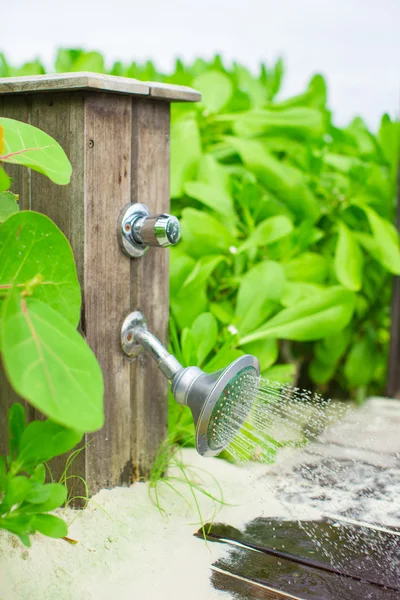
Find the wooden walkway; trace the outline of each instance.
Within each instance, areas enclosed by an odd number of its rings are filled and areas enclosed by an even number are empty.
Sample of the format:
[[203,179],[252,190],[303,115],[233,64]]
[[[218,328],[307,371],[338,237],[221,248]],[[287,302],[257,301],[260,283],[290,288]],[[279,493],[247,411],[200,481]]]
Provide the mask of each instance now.
[[[267,506],[264,515],[247,525],[243,531],[235,530],[227,525],[214,525],[210,533],[223,538],[228,545],[234,543],[227,557],[214,564],[213,583],[217,589],[229,591],[238,599],[259,598],[269,600],[296,598],[303,600],[348,600],[363,598],[390,600],[400,597],[400,401],[372,397],[361,408],[349,410],[340,421],[326,430],[318,439],[301,450],[285,449],[280,453],[277,463],[262,478],[269,489],[273,489],[293,518],[289,521],[269,519]],[[315,560],[317,567],[306,564]],[[343,574],[329,573],[330,568]]]

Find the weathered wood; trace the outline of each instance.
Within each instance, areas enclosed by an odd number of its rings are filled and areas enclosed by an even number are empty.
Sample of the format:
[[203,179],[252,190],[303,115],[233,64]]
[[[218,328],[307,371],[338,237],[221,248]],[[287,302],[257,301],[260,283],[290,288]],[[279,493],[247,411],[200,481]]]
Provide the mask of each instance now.
[[[388,372],[386,392],[388,396],[400,398],[400,276],[393,276],[391,316],[391,329],[389,353]],[[397,228],[400,232],[400,165],[399,163],[398,174],[398,185],[397,208]]]
[[[168,104],[145,100],[133,100],[132,139],[132,201],[138,201],[147,205],[153,214],[168,212],[170,204],[169,182],[170,112]],[[137,478],[148,476],[157,450],[167,433],[167,388],[165,376],[161,372],[152,358],[141,354],[132,366],[132,419],[131,424],[134,470]],[[169,306],[168,252],[153,248],[139,260],[131,262],[131,307],[143,312],[153,333],[165,344],[167,340],[167,333]]]
[[142,96],[147,96],[172,101],[186,101],[191,102],[201,100],[201,94],[189,87],[151,82],[144,82],[130,78],[85,72],[72,73],[51,74],[22,77],[0,78],[0,94],[6,94],[35,93],[74,90],[88,90]]
[[85,234],[84,279],[84,329],[87,341],[97,356],[103,371],[105,386],[105,408],[106,418],[104,427],[93,435],[87,437],[90,445],[86,451],[86,479],[92,492],[103,487],[132,482],[132,463],[130,447],[130,365],[121,351],[120,336],[121,323],[130,311],[130,259],[121,253],[116,234],[116,226],[120,212],[130,199],[131,173],[131,136],[132,100],[128,97],[119,97],[102,94],[91,94],[86,97],[85,110]]
[[[146,204],[154,214],[169,210],[169,144],[170,100],[174,100],[174,87],[155,85],[150,98],[151,85],[126,79],[88,74],[70,74],[54,76],[0,80],[0,115],[30,123],[44,130],[59,142],[71,160],[73,173],[69,186],[57,186],[41,175],[20,167],[6,167],[15,178],[13,188],[21,197],[21,206],[47,214],[63,231],[72,245],[83,295],[81,330],[100,362],[105,380],[105,425],[101,430],[85,437],[82,450],[69,472],[86,480],[92,495],[101,488],[130,483],[140,477],[148,476],[156,453],[167,432],[167,381],[150,358],[142,356],[132,365],[120,350],[120,327],[126,316],[135,308],[143,311],[153,332],[166,344],[167,336],[169,288],[168,283],[168,250],[153,249],[141,259],[131,260],[119,248],[116,230],[120,210],[129,202],[139,201]],[[5,414],[9,406],[16,398],[4,376],[0,373],[0,448],[4,450],[7,434]],[[52,466],[56,478],[62,473],[66,459],[55,461]],[[185,99],[185,92],[176,88],[176,99]],[[40,413],[30,408],[29,417],[42,418]],[[73,490],[73,494],[84,493],[79,483]],[[186,100],[196,99],[196,94],[189,90]],[[154,99],[159,93],[161,100]]]

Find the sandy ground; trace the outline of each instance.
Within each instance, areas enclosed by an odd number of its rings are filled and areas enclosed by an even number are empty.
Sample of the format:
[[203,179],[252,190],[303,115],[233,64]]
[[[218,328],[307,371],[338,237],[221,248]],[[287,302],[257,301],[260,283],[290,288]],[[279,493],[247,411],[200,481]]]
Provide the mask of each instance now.
[[[37,535],[32,538],[32,549],[27,549],[14,537],[0,530],[0,600],[187,600],[229,599],[232,595],[217,591],[210,584],[210,566],[229,549],[220,544],[208,544],[192,535],[199,529],[200,521],[189,487],[171,480],[179,494],[162,481],[158,489],[162,513],[150,499],[148,483],[137,483],[130,487],[105,490],[94,496],[84,511],[67,510],[61,513],[70,525],[69,536],[79,542],[75,545]],[[400,527],[399,495],[400,491],[400,402],[377,398],[371,399],[356,411],[350,410],[326,430],[315,443],[308,444],[303,450],[286,448],[280,451],[277,462],[272,465],[250,463],[242,467],[214,458],[203,458],[191,449],[182,450],[182,461],[191,469],[197,483],[202,480],[206,490],[216,496],[222,492],[225,503],[215,515],[216,504],[203,494],[196,495],[203,521],[219,521],[241,529],[247,523],[260,516],[302,519],[317,519],[327,514],[338,514],[379,525]],[[173,472],[169,476],[180,476],[179,471]]]
[[[192,535],[199,527],[199,516],[193,508],[193,499],[187,486],[180,485],[179,489],[191,504],[192,508],[176,493],[163,484],[160,488],[162,506],[167,513],[164,517],[148,497],[148,484],[138,483],[129,487],[104,490],[94,496],[86,510],[77,512],[69,509],[62,513],[70,525],[69,536],[79,542],[75,545],[35,535],[32,539],[32,547],[28,550],[14,537],[4,532],[0,532],[0,600],[122,600],[143,599],[206,600],[216,598],[229,598],[228,594],[216,591],[209,582],[211,564],[226,551],[222,545],[208,544]],[[268,516],[286,516],[285,509],[266,486],[262,477],[270,467],[258,465],[239,467],[217,459],[203,459],[193,450],[183,450],[184,463],[203,468],[217,479],[223,491],[224,500],[230,504],[221,507],[215,519],[238,527],[267,512]],[[201,494],[197,494],[203,520],[212,520],[216,504]],[[209,475],[204,475],[208,490],[218,495],[218,486]]]

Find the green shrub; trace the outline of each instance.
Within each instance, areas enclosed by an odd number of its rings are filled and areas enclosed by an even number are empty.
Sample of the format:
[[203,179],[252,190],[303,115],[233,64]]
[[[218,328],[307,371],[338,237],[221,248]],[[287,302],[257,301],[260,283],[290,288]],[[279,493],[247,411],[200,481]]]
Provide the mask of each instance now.
[[[304,93],[282,101],[275,98],[281,87],[284,66],[280,60],[271,68],[263,65],[257,76],[235,63],[228,69],[217,55],[213,61],[196,60],[190,66],[177,61],[173,74],[160,74],[150,61],[143,65],[115,63],[107,72],[111,74],[192,86],[203,93],[202,103],[172,106],[172,148],[171,191],[173,212],[181,218],[183,240],[171,253],[171,348],[183,364],[197,364],[210,371],[220,367],[242,353],[251,352],[259,357],[264,377],[314,388],[337,397],[362,399],[367,393],[381,393],[385,383],[389,333],[391,284],[393,274],[400,274],[400,249],[394,222],[400,126],[384,114],[378,134],[371,132],[361,118],[355,118],[346,128],[335,127],[328,107],[325,79],[315,74]],[[99,53],[60,49],[56,62],[57,71],[104,70],[104,61]],[[170,419],[180,436],[188,431],[186,414],[172,402]],[[0,75],[24,74],[43,70],[39,63],[29,63],[15,71],[2,59]]]

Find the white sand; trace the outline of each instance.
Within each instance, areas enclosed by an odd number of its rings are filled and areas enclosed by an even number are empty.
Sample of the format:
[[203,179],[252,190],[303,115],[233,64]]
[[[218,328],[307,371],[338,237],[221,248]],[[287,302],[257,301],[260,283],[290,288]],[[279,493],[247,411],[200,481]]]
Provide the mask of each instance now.
[[[102,491],[94,497],[87,508],[79,513],[69,530],[69,536],[79,541],[76,545],[38,535],[32,536],[32,547],[28,550],[13,536],[4,532],[0,533],[0,600],[122,600],[143,599],[206,600],[231,596],[215,590],[209,581],[211,564],[227,550],[220,544],[208,544],[192,536],[198,530],[199,516],[175,493],[162,484],[162,504],[169,514],[165,519],[148,497],[148,484],[138,483],[129,487]],[[223,490],[225,501],[235,506],[223,506],[215,519],[239,528],[257,516],[286,516],[285,510],[261,478],[270,467],[259,465],[242,468],[217,459],[203,459],[193,450],[183,450],[184,463],[199,466],[217,478]],[[198,493],[202,515],[205,520],[211,520],[214,510],[213,502]],[[207,489],[217,495],[219,487],[208,478]],[[67,510],[64,515],[68,523],[77,516],[77,511]],[[180,486],[179,490],[194,504],[187,486]]]

